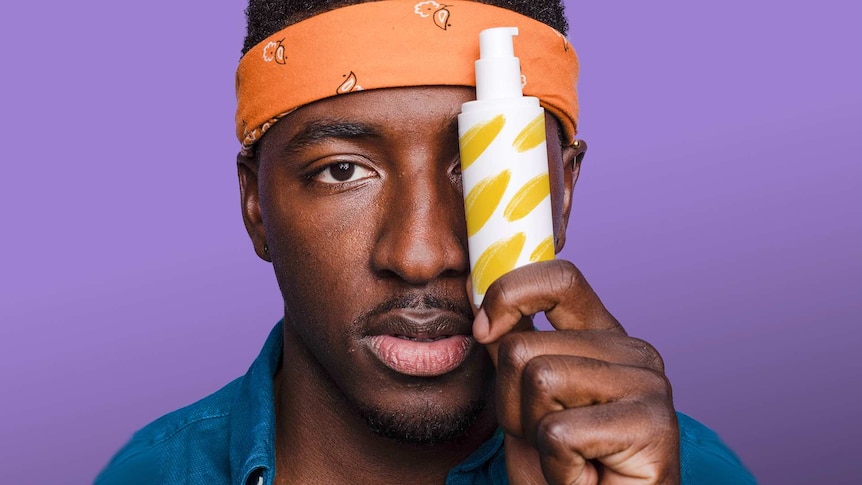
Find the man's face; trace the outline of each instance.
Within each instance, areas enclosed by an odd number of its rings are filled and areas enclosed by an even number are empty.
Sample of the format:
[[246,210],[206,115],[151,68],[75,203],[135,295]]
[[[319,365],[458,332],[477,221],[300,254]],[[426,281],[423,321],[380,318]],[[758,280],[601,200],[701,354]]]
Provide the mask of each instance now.
[[[462,103],[474,99],[474,89],[458,87],[427,87],[377,90],[332,97],[298,109],[274,125],[259,144],[256,188],[251,169],[244,181],[244,193],[255,191],[245,218],[254,239],[265,239],[285,303],[285,338],[305,350],[285,359],[306,358],[309,366],[318,367],[374,429],[386,435],[412,441],[440,441],[464,433],[490,398],[494,371],[486,351],[471,338],[472,313],[465,285],[469,270],[456,121]],[[562,168],[551,169],[555,221],[559,225],[563,195]],[[554,157],[551,167],[562,167],[554,122],[549,124],[549,153]],[[334,386],[321,382],[321,391]]]

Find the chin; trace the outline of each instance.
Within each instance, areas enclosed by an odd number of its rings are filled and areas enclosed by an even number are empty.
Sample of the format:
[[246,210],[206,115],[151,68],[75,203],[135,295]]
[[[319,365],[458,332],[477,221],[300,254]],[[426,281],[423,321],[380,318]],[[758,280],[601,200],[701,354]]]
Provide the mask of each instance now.
[[380,369],[377,378],[365,379],[365,383],[376,382],[377,384],[354,389],[345,393],[350,404],[370,429],[380,436],[404,443],[427,445],[456,441],[469,435],[478,421],[487,422],[487,412],[493,413],[493,406],[487,405],[493,398],[493,368],[483,348],[476,348],[467,360],[459,369],[445,375],[427,378],[406,376],[395,373],[388,369]]
[[462,406],[445,408],[438,404],[426,401],[418,405],[406,406],[399,409],[384,408],[363,403],[354,403],[359,414],[372,431],[380,436],[400,442],[419,445],[433,445],[457,440],[466,436],[482,414],[486,406],[486,399],[470,401]]

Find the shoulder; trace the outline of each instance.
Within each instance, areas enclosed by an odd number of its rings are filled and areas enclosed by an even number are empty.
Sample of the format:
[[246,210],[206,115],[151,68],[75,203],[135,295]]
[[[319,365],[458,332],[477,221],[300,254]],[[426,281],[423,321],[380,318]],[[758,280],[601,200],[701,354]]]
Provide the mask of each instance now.
[[682,483],[703,485],[732,483],[741,485],[756,484],[756,481],[740,460],[718,436],[715,432],[687,415],[677,412],[680,435],[680,454],[682,478]]
[[241,379],[237,379],[216,392],[192,404],[161,417],[135,433],[131,439],[111,460],[95,480],[96,485],[165,483],[170,484],[193,483],[219,484],[229,482],[229,418],[233,401]]

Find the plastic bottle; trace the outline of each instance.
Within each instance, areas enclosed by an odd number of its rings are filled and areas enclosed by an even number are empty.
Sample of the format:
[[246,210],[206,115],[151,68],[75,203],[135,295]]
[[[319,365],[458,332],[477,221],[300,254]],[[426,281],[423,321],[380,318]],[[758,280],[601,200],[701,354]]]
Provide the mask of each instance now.
[[514,56],[513,39],[518,33],[517,27],[502,27],[483,30],[480,34],[480,58],[475,62],[477,99],[463,104],[458,120],[462,174],[474,303],[480,305],[490,284],[508,271],[530,263],[554,258],[554,244],[544,117],[544,111],[537,98],[523,96],[519,58]]

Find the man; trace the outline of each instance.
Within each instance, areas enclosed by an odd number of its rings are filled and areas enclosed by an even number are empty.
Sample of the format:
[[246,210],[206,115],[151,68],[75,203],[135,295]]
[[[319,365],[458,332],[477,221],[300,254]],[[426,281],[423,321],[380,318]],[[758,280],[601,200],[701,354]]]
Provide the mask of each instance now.
[[[547,110],[546,123],[556,253],[562,249],[574,189],[586,145],[575,139],[577,108],[574,91],[577,62],[564,36],[566,24],[559,1],[500,2],[506,9],[473,2],[393,1],[375,2],[252,0],[248,9],[248,35],[237,78],[239,138],[243,144],[238,163],[243,218],[258,257],[273,264],[286,312],[247,374],[202,401],[165,416],[140,431],[97,478],[96,483],[478,483],[669,484],[754,483],[735,456],[708,429],[675,411],[660,355],[647,343],[627,336],[572,263],[560,260],[531,264],[504,275],[490,286],[479,309],[468,297],[469,271],[456,120],[462,104],[476,97],[468,71],[478,51],[476,32],[486,27],[516,25],[530,43],[520,44],[528,95],[533,89]],[[557,332],[533,332],[530,316],[543,310]]]

